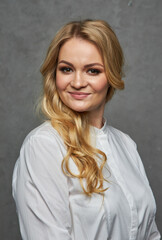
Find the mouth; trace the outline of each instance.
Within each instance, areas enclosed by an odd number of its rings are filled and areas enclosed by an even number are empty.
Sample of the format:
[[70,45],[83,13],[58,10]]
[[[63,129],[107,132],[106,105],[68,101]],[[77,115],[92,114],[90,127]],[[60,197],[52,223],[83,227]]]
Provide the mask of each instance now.
[[79,92],[67,92],[75,99],[81,100],[89,96],[90,94],[91,93]]

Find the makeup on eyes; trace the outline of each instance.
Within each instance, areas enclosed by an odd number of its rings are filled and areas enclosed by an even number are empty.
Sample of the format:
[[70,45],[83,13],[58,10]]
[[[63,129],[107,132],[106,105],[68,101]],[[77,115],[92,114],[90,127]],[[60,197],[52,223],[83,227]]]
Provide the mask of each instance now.
[[73,71],[71,68],[64,66],[63,67],[59,67],[59,70],[64,73],[69,73]]
[[[85,65],[84,68],[84,69],[88,74],[93,75],[97,75],[101,73],[102,71],[103,73],[103,66],[100,66],[101,65],[99,64],[87,64],[89,65]],[[72,64],[68,64],[68,65],[59,66],[59,68],[58,68],[61,72],[69,74],[68,73],[74,72],[73,71],[73,69],[75,69],[73,66],[71,67]],[[95,65],[99,65],[99,66],[95,67]],[[62,63],[58,63],[61,65],[62,65]]]
[[[102,72],[100,71],[102,70],[95,68],[91,68],[90,70],[89,68],[87,72],[91,74],[92,75],[97,75]],[[90,71],[91,71],[91,72],[90,73]]]

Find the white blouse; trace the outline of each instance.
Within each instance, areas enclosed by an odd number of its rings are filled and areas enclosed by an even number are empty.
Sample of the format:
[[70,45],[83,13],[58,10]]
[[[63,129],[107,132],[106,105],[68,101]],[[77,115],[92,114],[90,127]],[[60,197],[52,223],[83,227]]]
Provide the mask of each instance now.
[[[83,191],[77,178],[70,178],[64,175],[61,169],[61,163],[66,151],[63,141],[57,132],[51,125],[50,121],[47,121],[35,129],[27,136],[22,146],[19,157],[14,168],[13,179],[13,194],[16,204],[22,238],[24,240],[125,240],[159,240],[160,236],[155,223],[155,217],[156,207],[154,198],[151,190],[140,158],[136,149],[136,145],[129,136],[110,126],[105,123],[102,129],[91,127],[91,136],[95,141],[96,147],[104,152],[107,157],[107,162],[103,171],[104,176],[108,181],[104,181],[104,187],[109,189],[105,193],[104,198],[99,194],[94,194],[90,197],[86,196]],[[70,158],[70,167],[73,172],[78,173],[77,167]]]

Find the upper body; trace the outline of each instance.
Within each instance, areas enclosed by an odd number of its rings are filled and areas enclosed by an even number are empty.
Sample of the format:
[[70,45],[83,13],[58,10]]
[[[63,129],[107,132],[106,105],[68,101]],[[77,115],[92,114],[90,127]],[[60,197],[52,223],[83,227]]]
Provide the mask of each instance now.
[[[105,124],[101,129],[91,128],[91,136],[96,139],[96,147],[104,151],[107,157],[107,162],[103,170],[104,176],[108,181],[103,182],[108,189],[104,194],[104,201],[101,194],[94,194],[90,197],[84,194],[78,179],[65,176],[61,169],[61,162],[66,152],[66,148],[61,138],[55,129],[51,126],[50,122],[45,122],[29,134],[26,138],[22,146],[19,159],[18,159],[14,170],[13,181],[13,194],[16,203],[19,219],[21,232],[23,240],[33,240],[37,239],[42,240],[46,239],[73,240],[105,240],[110,239],[117,240],[156,240],[160,239],[160,235],[156,227],[155,220],[155,214],[156,210],[155,201],[151,190],[140,158],[136,149],[136,145],[129,136],[116,129]],[[71,159],[70,168],[77,174],[77,167]]]
[[116,90],[125,88],[122,78],[123,54],[118,40],[112,29],[104,20],[85,20],[68,23],[57,33],[50,46],[44,63],[40,69],[44,79],[42,105],[42,110],[49,121],[40,126],[29,134],[22,145],[20,156],[16,164],[13,177],[13,195],[16,202],[22,236],[24,240],[48,239],[65,240],[111,240],[159,240],[160,236],[155,223],[155,201],[134,142],[125,134],[107,125],[103,117],[106,102],[110,100]]

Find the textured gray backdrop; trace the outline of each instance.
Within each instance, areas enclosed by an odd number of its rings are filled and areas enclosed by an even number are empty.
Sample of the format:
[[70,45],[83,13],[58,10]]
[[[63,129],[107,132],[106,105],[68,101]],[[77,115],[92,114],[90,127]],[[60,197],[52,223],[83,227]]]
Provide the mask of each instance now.
[[162,109],[161,105],[162,99],[162,78],[162,69],[161,65],[162,47],[161,43],[162,35],[161,29],[162,23],[162,0],[136,0],[132,1],[126,0],[68,0],[64,1],[54,0],[0,0],[0,19],[1,23],[0,34],[0,117],[1,121],[0,128],[0,146],[1,150],[0,157],[0,239],[5,240],[19,240],[20,237],[15,207],[11,194],[11,182],[13,167],[18,156],[20,147],[24,138],[28,132],[40,123],[34,112],[34,105],[40,93],[42,80],[39,71],[40,66],[45,56],[47,48],[56,31],[60,27],[68,21],[77,19],[92,18],[103,19],[109,22],[114,29],[118,36],[124,51],[126,60],[125,70],[126,74],[125,80],[126,86],[124,91],[115,94],[111,102],[107,105],[106,114],[109,123],[130,135],[136,141],[152,188],[157,202],[157,223],[160,231],[162,231],[162,208],[161,204],[162,198],[162,150],[161,146],[162,140]]

